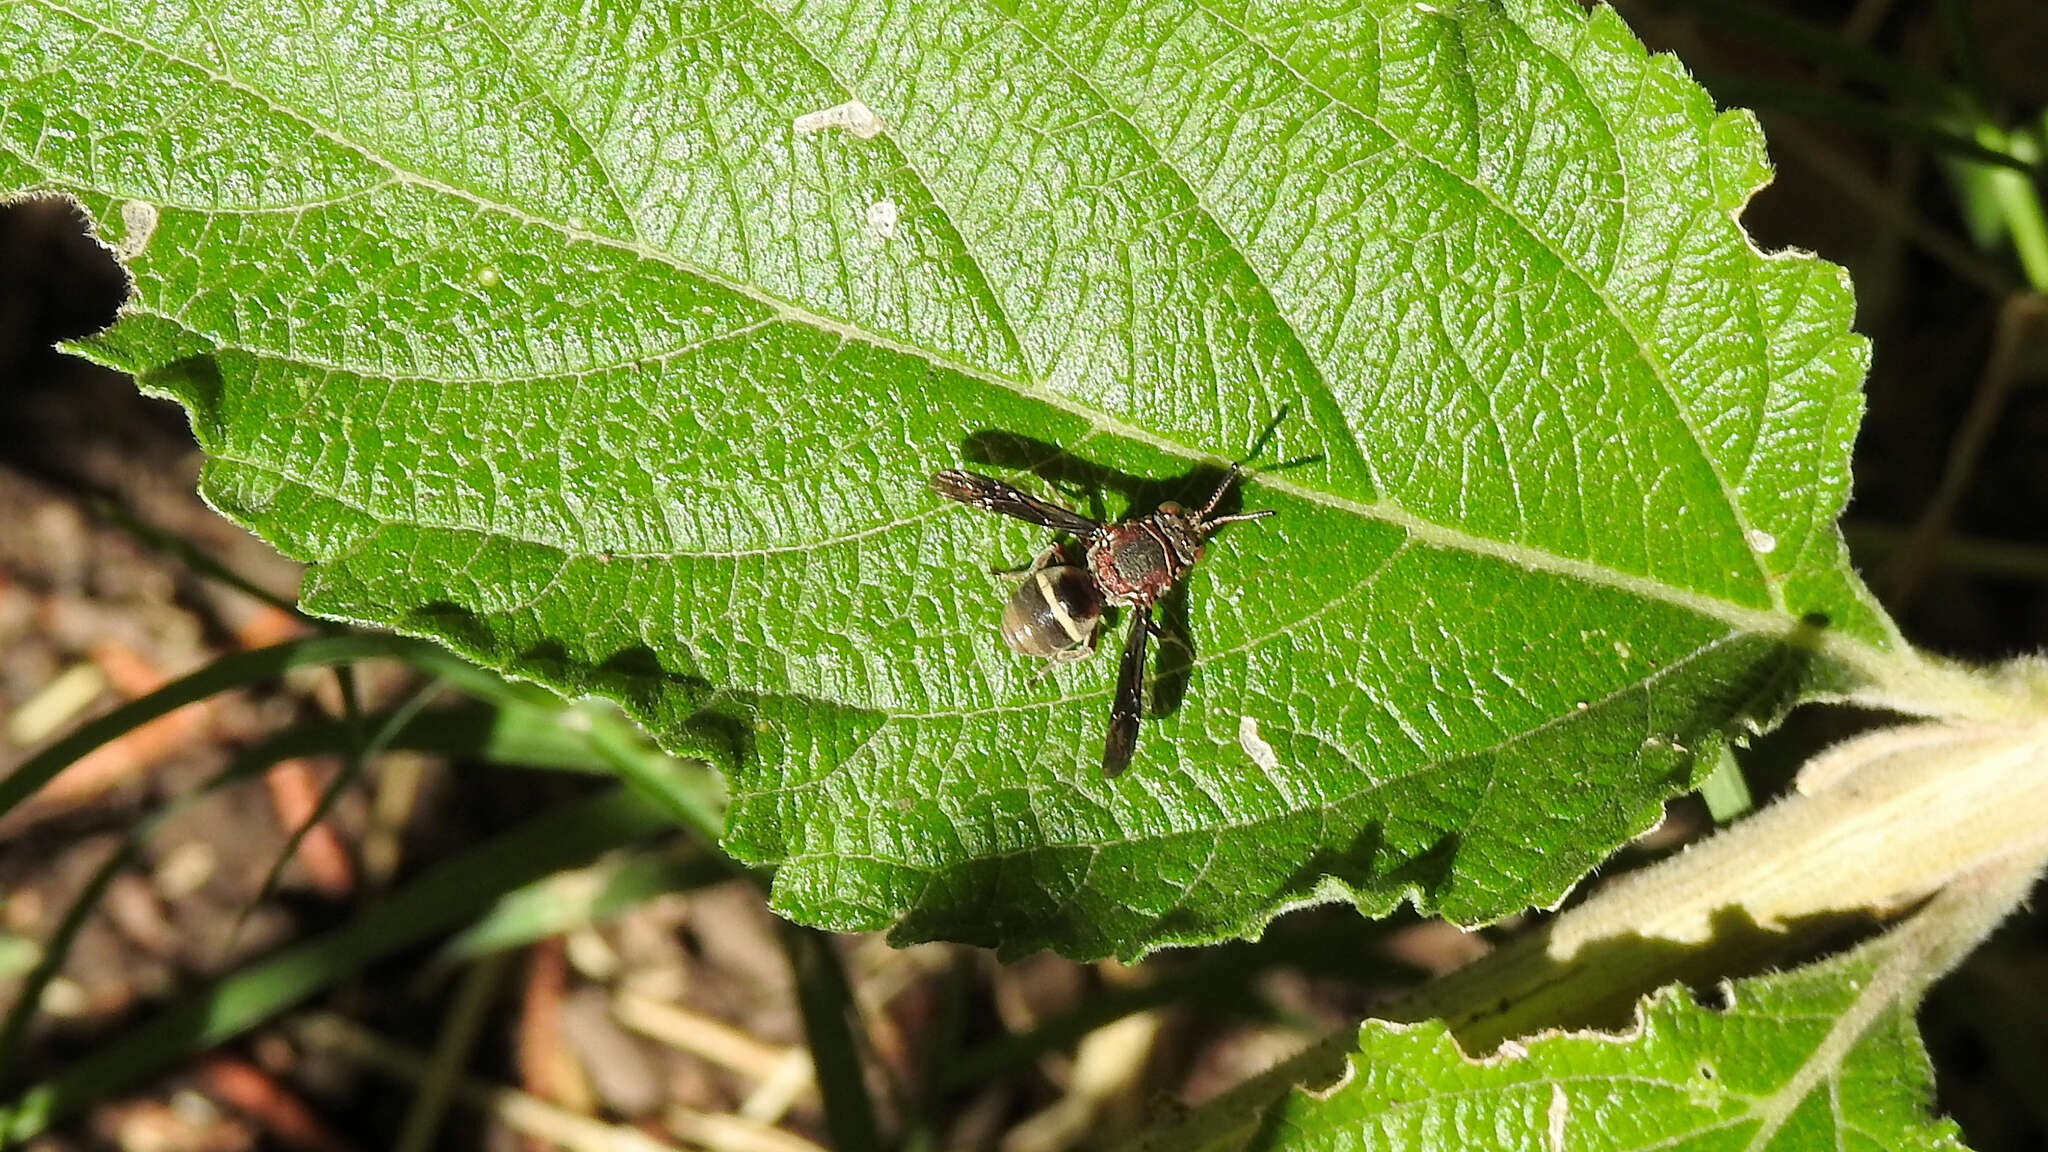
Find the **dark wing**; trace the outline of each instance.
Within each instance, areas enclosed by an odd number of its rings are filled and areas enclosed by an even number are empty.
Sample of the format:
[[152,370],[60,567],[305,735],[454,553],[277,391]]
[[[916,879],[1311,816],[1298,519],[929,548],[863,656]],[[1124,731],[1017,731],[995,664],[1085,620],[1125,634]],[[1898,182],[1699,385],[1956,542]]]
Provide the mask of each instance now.
[[1048,528],[1081,536],[1091,534],[1101,526],[1096,521],[1032,496],[997,480],[971,472],[950,469],[935,473],[930,480],[930,487],[935,493],[972,506],[1021,519]]
[[1148,638],[1151,630],[1151,610],[1149,605],[1134,605],[1128,609],[1132,617],[1120,660],[1117,685],[1103,754],[1102,769],[1105,778],[1114,778],[1127,768],[1134,753],[1141,719],[1143,682]]

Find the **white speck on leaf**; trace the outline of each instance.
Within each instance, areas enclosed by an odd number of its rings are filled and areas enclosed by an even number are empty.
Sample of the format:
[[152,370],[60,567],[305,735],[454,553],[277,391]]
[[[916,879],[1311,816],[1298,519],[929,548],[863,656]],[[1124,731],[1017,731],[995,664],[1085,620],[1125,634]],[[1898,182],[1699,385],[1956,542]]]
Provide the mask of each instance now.
[[1238,729],[1238,738],[1241,748],[1256,765],[1265,770],[1272,771],[1279,767],[1279,759],[1273,747],[1260,736],[1258,722],[1253,716],[1241,716]]
[[1550,1152],[1563,1152],[1566,1121],[1570,1111],[1568,1098],[1561,1086],[1552,1083],[1550,1104],[1547,1110],[1547,1121],[1546,1144]]
[[856,139],[868,139],[880,134],[884,128],[882,120],[868,106],[857,100],[850,100],[836,106],[800,115],[794,120],[794,129],[800,135],[809,134],[835,127],[843,128]]
[[495,267],[484,266],[477,269],[474,274],[476,282],[481,286],[488,289],[498,287],[502,282],[502,275]]
[[900,216],[900,208],[891,200],[883,199],[868,205],[863,216],[864,225],[869,234],[882,241],[887,241],[894,237]]
[[1765,555],[1774,551],[1777,545],[1776,538],[1770,533],[1757,529],[1750,529],[1744,533],[1746,541],[1753,551],[1760,555]]
[[147,201],[131,200],[122,203],[119,212],[124,235],[114,250],[123,261],[134,259],[145,250],[157,226],[160,216],[159,211],[155,205]]

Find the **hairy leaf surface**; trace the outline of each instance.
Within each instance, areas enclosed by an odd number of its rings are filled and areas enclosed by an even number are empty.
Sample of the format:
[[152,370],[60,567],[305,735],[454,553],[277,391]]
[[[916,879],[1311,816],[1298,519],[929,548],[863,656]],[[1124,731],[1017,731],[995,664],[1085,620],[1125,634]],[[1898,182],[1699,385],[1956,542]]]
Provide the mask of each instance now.
[[[0,82],[0,187],[74,194],[130,264],[137,290],[120,324],[84,348],[191,410],[213,503],[315,566],[305,596],[314,611],[439,637],[481,661],[562,689],[620,697],[672,747],[712,756],[731,776],[730,849],[779,866],[777,906],[810,923],[1093,955],[1253,933],[1286,905],[1343,896],[1380,911],[1407,897],[1466,922],[1550,902],[1689,784],[1697,753],[1810,692],[1851,687],[1898,641],[1846,566],[1837,530],[1866,354],[1837,268],[1752,250],[1733,218],[1767,173],[1753,120],[1715,111],[1672,59],[1648,57],[1613,15],[1552,0],[1362,0],[1329,7],[1160,0],[1132,5],[684,0],[560,3],[5,0]],[[1240,501],[1279,515],[1224,531],[1166,618],[1134,769],[1110,782],[1095,773],[1115,659],[1042,669],[1003,650],[993,631],[1015,567],[1046,545],[1043,533],[932,497],[925,476],[964,463],[1109,517],[1207,494],[1225,461],[1259,451]],[[857,100],[879,133],[798,125]]]
[[1633,1150],[1684,1148],[1792,1152],[1807,1149],[1961,1150],[1956,1125],[1933,1114],[1933,1076],[1907,1000],[1886,998],[1898,989],[1874,978],[1882,950],[1866,951],[1775,976],[1734,982],[1724,1009],[1708,1010],[1673,988],[1646,1002],[1638,1030],[1627,1038],[1567,1034],[1539,1039],[1482,1063],[1467,1060],[1441,1025],[1365,1025],[1347,1082],[1321,1100],[1297,1095],[1277,1112],[1260,1147],[1280,1152],[1348,1152],[1455,1147]]

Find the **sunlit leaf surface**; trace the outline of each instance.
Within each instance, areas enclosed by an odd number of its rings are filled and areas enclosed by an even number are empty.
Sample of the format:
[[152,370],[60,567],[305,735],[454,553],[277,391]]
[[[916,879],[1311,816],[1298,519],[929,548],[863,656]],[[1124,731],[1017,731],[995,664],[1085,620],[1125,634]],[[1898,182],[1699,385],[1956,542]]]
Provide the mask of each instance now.
[[1518,1148],[1624,1152],[1677,1149],[1794,1152],[1823,1149],[1868,1152],[1944,1152],[1963,1148],[1954,1124],[1933,1113],[1933,1080],[1908,1001],[1883,1001],[1884,982],[1871,979],[1881,956],[1869,951],[1792,972],[1732,984],[1725,1008],[1709,1009],[1670,989],[1645,1004],[1639,1030],[1626,1037],[1575,1035],[1537,1039],[1484,1063],[1469,1062],[1437,1023],[1401,1028],[1372,1022],[1362,1030],[1349,1081],[1322,1099],[1297,1095],[1269,1124],[1269,1152],[1364,1152],[1453,1148]]
[[[1816,686],[1845,684],[1897,641],[1846,566],[1837,531],[1865,356],[1837,268],[1753,251],[1733,218],[1767,173],[1753,120],[1715,111],[1672,59],[1649,59],[1613,15],[1551,0],[1357,1],[1298,13],[1293,5],[733,2],[530,3],[7,0],[0,4],[0,187],[72,193],[130,262],[137,290],[122,323],[84,348],[191,409],[212,502],[315,567],[306,594],[315,611],[439,637],[479,660],[563,689],[620,697],[672,747],[710,755],[731,776],[730,849],[778,865],[776,904],[809,923],[1092,954],[1254,933],[1279,907],[1336,896],[1382,911],[1405,897],[1468,922],[1551,901],[1690,782],[1697,753]],[[1224,531],[1165,617],[1135,766],[1111,782],[1095,771],[1116,663],[1110,655],[1042,672],[996,642],[999,607],[1045,533],[934,498],[924,477],[962,463],[1109,517],[1207,493],[1223,462],[1258,450],[1239,505],[1279,515]]]

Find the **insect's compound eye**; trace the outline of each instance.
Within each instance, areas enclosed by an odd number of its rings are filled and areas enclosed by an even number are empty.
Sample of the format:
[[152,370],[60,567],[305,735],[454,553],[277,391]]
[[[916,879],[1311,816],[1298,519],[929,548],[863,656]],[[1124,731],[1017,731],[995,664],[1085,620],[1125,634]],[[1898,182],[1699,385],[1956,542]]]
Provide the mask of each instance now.
[[1164,516],[1185,516],[1185,509],[1176,502],[1169,502],[1160,504],[1157,511]]

